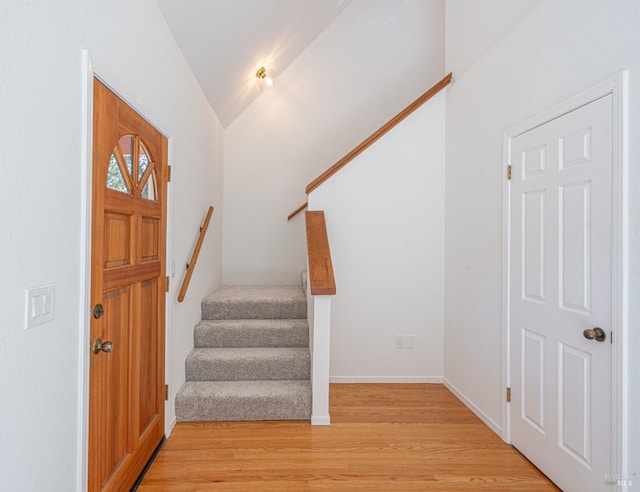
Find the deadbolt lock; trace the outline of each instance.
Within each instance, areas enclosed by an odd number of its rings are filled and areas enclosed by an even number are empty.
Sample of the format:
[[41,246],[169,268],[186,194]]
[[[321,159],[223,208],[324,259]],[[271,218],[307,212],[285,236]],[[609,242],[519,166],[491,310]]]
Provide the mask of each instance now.
[[99,319],[104,316],[104,310],[103,305],[98,303],[99,304],[96,304],[93,310],[93,315],[95,319]]

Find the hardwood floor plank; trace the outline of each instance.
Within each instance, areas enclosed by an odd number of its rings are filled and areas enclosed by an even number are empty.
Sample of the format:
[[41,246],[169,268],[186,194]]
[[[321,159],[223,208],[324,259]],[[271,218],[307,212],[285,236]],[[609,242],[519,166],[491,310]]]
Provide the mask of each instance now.
[[158,491],[179,492],[222,490],[236,491],[339,490],[443,490],[497,490],[530,491],[559,490],[514,448],[507,445],[442,385],[426,384],[331,384],[330,405],[332,425],[312,427],[308,422],[250,422],[180,423],[176,427],[139,488],[140,492]]

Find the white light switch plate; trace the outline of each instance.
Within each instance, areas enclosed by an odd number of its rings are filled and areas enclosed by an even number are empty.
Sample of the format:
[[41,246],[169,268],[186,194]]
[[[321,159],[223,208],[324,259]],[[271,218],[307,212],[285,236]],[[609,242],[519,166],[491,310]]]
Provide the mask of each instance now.
[[406,335],[405,338],[405,348],[408,349],[414,349],[415,347],[415,336],[413,335]]
[[26,289],[26,316],[25,329],[26,329],[54,320],[55,296],[54,284],[47,285]]

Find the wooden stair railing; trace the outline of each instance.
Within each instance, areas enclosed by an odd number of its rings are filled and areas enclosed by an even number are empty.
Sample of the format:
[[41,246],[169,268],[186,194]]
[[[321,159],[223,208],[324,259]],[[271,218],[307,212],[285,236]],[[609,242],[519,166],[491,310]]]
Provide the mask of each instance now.
[[308,202],[305,202],[288,216],[288,220],[290,220],[306,208],[307,208],[308,204]]
[[178,302],[182,302],[185,296],[194,270],[204,238],[208,228],[210,220],[214,211],[214,207],[210,206],[208,210],[203,224],[200,228],[199,235],[190,261],[187,265],[186,274],[181,287],[178,297]]
[[307,244],[309,268],[309,278],[311,295],[336,295],[336,287],[326,226],[324,211],[307,211],[305,214],[306,224]]
[[[408,116],[450,84],[452,79],[452,73],[450,73],[405,108],[338,161],[307,185],[305,193],[309,194],[350,162],[356,157]],[[288,216],[288,220],[290,220],[306,207],[302,205]]]

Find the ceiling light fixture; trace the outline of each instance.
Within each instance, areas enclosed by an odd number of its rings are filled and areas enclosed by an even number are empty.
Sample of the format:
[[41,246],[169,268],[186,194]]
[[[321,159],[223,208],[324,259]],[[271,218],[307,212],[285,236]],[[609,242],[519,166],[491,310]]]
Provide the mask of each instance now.
[[275,74],[272,70],[268,70],[263,65],[256,73],[256,77],[258,80],[258,85],[262,90],[266,90],[272,88],[274,84]]

